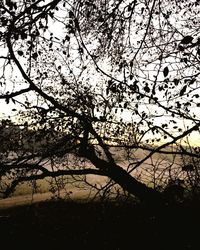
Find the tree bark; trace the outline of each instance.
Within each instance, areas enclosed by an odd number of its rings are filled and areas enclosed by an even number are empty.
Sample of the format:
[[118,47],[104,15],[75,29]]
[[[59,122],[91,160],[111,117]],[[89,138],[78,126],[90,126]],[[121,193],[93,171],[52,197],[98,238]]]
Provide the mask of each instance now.
[[88,159],[92,162],[95,167],[103,171],[105,174],[107,176],[113,180],[118,184],[125,190],[138,198],[143,202],[150,205],[160,205],[164,204],[164,199],[162,193],[159,192],[149,187],[142,183],[137,180],[125,170],[121,167],[115,163],[111,163],[97,157],[93,149],[91,150],[85,151],[84,153]]

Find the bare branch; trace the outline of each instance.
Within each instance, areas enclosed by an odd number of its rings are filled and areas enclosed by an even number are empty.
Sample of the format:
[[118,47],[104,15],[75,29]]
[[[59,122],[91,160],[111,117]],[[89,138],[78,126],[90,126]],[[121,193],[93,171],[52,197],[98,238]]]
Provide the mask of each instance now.
[[105,173],[102,171],[94,169],[91,169],[87,168],[89,169],[84,169],[74,170],[76,169],[68,170],[60,170],[53,172],[49,171],[45,171],[44,173],[37,175],[24,176],[14,180],[8,188],[3,192],[4,198],[6,198],[13,193],[17,185],[18,185],[23,182],[34,180],[45,179],[43,178],[50,177],[66,176],[69,175],[71,176],[76,175],[89,175],[89,174],[105,176]]

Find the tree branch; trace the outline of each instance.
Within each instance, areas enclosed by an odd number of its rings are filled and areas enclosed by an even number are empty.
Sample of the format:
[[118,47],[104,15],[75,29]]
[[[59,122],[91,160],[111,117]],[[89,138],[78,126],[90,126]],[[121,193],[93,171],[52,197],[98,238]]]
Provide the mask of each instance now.
[[178,141],[178,140],[183,138],[192,132],[198,129],[200,125],[200,123],[197,124],[186,131],[180,135],[176,137],[175,136],[173,140],[162,145],[157,148],[153,149],[149,154],[140,161],[128,172],[129,174],[134,170],[137,168],[149,158],[154,154],[159,152],[162,149],[167,147],[168,146],[173,144]]
[[3,198],[6,198],[14,192],[17,185],[20,183],[28,181],[35,180],[43,179],[47,177],[54,177],[70,175],[70,176],[77,175],[86,175],[90,174],[97,175],[105,176],[104,172],[101,170],[93,169],[89,169],[88,167],[88,169],[70,170],[59,170],[54,172],[48,171],[48,170],[43,173],[39,175],[24,176],[14,180],[8,188],[3,193]]
[[23,94],[30,91],[32,89],[29,87],[24,89],[18,90],[20,91],[13,92],[9,94],[0,95],[0,99],[7,99],[12,98],[19,95]]
[[[156,153],[168,155],[185,155],[197,158],[200,158],[200,155],[198,154],[197,154],[184,150],[184,152],[182,151],[172,151],[160,150],[156,149],[156,150]],[[142,146],[136,145],[138,146],[132,145],[123,145],[124,148],[129,149],[140,149],[148,151],[152,151],[155,150],[155,148],[152,147],[152,148],[146,146]],[[116,145],[115,147],[117,147]],[[119,147],[121,147],[120,145]]]

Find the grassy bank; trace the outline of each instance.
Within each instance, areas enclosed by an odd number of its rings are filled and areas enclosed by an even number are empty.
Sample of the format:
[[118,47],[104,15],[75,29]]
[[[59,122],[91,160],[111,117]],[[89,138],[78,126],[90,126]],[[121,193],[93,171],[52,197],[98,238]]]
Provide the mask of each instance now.
[[49,249],[96,249],[120,250],[137,249],[157,249],[161,250],[166,249],[174,250],[193,249],[198,249],[198,238],[199,232],[198,228],[200,220],[199,212],[200,204],[194,204],[190,203],[167,207],[160,211],[155,211],[141,205],[132,203],[112,202],[103,203],[97,202],[82,202],[51,201],[37,203],[27,206],[21,206],[0,210],[0,225],[1,241],[0,245],[6,244],[8,248],[12,243],[15,247],[27,248],[35,246],[39,249],[51,247]]

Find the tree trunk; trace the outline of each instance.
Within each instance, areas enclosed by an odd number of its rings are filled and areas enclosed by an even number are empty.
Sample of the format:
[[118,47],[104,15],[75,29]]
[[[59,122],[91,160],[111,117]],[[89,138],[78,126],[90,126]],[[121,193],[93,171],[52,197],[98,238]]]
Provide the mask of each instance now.
[[111,163],[97,157],[94,151],[90,149],[87,153],[84,151],[85,156],[92,162],[95,167],[103,171],[105,174],[107,176],[113,180],[118,184],[125,190],[131,194],[137,197],[143,202],[150,205],[160,205],[164,204],[164,199],[162,193],[159,192],[149,187],[142,183],[137,180],[121,167],[114,162]]
[[141,201],[146,203],[150,205],[150,204],[154,204],[154,205],[158,204],[162,204],[164,202],[163,197],[163,195],[159,192],[149,187],[142,183],[137,180],[121,167],[117,165],[113,166],[108,168],[110,169],[107,172],[107,176],[108,176],[117,183],[124,189],[135,196],[139,198]]

